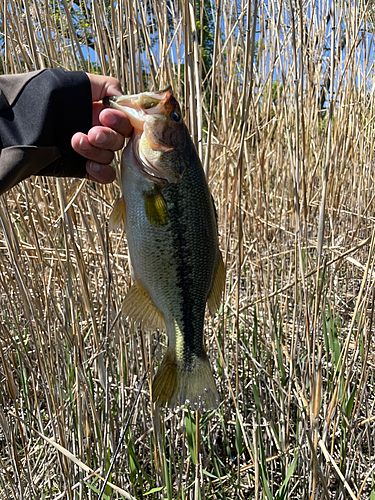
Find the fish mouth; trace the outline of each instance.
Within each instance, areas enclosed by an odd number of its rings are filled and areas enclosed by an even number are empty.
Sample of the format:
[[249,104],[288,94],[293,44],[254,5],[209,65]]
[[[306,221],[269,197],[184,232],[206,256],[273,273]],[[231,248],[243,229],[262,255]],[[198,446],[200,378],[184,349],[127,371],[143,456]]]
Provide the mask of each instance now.
[[172,88],[169,84],[165,89],[153,92],[146,92],[127,96],[127,95],[109,97],[108,100],[110,107],[117,109],[125,113],[134,128],[143,131],[144,125],[147,119],[147,116],[161,113],[165,102],[172,94]]
[[[139,148],[139,142],[145,130],[145,124],[150,115],[162,115],[165,102],[172,96],[172,88],[169,84],[165,89],[153,92],[147,92],[131,95],[114,96],[106,99],[105,104],[109,104],[110,107],[120,110],[126,115],[134,129],[130,141],[137,140],[137,147],[135,148],[139,165],[144,174],[152,181],[162,185],[169,183],[174,183],[178,181],[177,177],[159,166],[152,165],[142,153]],[[167,152],[173,149],[163,144],[157,143],[149,137],[147,139],[152,148],[156,151]]]

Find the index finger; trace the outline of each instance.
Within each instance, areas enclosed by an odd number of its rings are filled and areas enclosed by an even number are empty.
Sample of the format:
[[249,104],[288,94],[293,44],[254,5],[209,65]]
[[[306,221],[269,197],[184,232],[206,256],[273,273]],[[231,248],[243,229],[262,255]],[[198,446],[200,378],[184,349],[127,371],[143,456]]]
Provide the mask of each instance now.
[[130,122],[126,115],[122,111],[109,108],[104,108],[99,114],[98,118],[99,124],[105,127],[108,127],[126,137],[130,137],[133,127]]

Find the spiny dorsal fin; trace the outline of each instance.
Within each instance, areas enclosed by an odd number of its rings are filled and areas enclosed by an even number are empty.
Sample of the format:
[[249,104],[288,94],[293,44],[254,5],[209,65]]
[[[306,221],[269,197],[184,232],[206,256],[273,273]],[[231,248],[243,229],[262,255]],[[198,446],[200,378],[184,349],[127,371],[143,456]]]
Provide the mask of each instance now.
[[117,202],[115,206],[114,207],[109,220],[109,229],[110,231],[114,230],[118,228],[125,229],[126,223],[126,205],[123,197],[121,197]]
[[225,271],[224,264],[221,253],[220,251],[219,261],[214,282],[210,293],[207,300],[207,304],[211,315],[215,314],[219,307],[222,297],[223,290],[225,285]]
[[159,227],[163,226],[167,224],[169,218],[167,206],[164,197],[160,191],[153,191],[152,193],[148,193],[145,197],[145,212],[148,219],[151,224],[155,227]]
[[148,292],[139,284],[134,284],[124,299],[122,306],[122,313],[134,321],[139,322],[145,327],[162,329],[165,328],[165,323],[163,314],[157,309]]

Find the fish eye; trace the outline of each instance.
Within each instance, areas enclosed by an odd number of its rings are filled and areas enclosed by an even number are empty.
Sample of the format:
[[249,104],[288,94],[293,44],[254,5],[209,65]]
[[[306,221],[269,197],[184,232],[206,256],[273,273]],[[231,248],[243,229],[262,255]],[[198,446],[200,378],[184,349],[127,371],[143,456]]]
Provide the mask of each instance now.
[[170,117],[173,122],[177,123],[181,120],[181,116],[178,112],[174,111],[173,110],[170,114]]

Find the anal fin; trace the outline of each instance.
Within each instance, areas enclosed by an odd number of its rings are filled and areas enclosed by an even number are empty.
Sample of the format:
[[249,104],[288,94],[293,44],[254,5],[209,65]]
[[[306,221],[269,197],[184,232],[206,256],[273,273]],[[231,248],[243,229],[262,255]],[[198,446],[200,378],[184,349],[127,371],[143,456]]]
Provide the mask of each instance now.
[[169,348],[164,357],[161,365],[153,381],[152,390],[152,394],[153,402],[157,402],[159,406],[163,406],[169,404],[177,388],[177,369],[176,354],[174,349]]
[[122,304],[122,313],[133,320],[141,323],[144,327],[164,329],[165,327],[165,323],[163,314],[156,307],[149,294],[141,285],[137,283],[131,287]]

